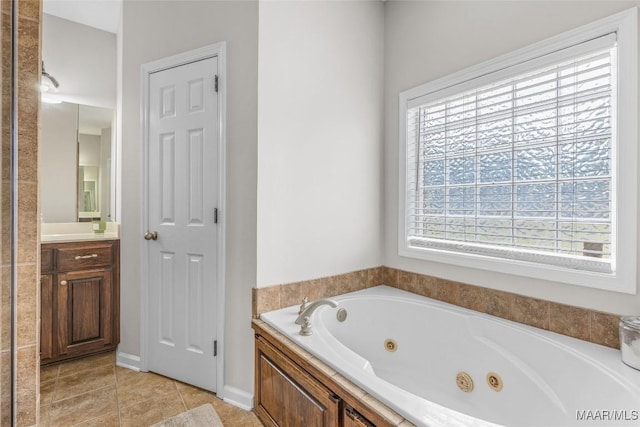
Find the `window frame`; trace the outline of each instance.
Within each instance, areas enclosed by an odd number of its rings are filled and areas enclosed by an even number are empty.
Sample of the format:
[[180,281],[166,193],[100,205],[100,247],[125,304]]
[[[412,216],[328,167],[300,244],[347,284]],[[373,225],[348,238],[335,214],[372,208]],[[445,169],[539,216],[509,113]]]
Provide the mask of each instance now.
[[[637,213],[638,141],[637,117],[638,107],[638,55],[637,6],[624,11],[574,29],[452,74],[399,93],[399,195],[398,252],[400,256],[523,276],[631,294],[636,294]],[[407,169],[408,165],[407,146],[408,140],[407,117],[408,110],[421,98],[427,98],[437,92],[442,93],[462,91],[471,86],[481,86],[493,72],[496,80],[508,69],[520,69],[525,62],[534,60],[606,35],[613,32],[617,33],[617,68],[611,71],[617,74],[616,96],[617,102],[613,109],[612,144],[614,151],[612,157],[612,273],[603,273],[517,260],[431,248],[411,246],[407,234]]]

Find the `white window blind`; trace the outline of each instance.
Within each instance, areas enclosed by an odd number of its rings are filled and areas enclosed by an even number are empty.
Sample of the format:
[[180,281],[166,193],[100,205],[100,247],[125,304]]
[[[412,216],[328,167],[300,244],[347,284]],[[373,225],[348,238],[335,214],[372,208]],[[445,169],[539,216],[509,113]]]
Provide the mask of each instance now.
[[615,160],[616,70],[615,33],[541,57],[529,62],[412,100],[406,111],[406,184],[405,237],[409,247],[428,248],[514,259],[591,271],[609,273],[614,269],[614,244],[615,176],[612,172]]

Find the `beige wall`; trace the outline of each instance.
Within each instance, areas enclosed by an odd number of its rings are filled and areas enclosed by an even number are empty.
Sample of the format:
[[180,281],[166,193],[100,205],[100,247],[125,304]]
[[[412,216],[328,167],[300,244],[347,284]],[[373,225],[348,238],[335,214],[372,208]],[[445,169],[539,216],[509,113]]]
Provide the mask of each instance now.
[[253,387],[253,335],[250,327],[251,309],[251,291],[256,279],[256,184],[258,16],[258,1],[125,1],[123,5],[123,18],[121,35],[122,51],[122,116],[121,165],[122,174],[121,253],[121,342],[119,350],[134,355],[140,355],[139,282],[139,246],[141,239],[139,201],[140,171],[140,66],[144,63],[217,42],[227,41],[227,125],[226,134],[227,156],[227,196],[226,285],[225,380],[230,386],[249,392]]
[[398,191],[398,93],[405,90],[573,28],[640,4],[636,1],[434,1],[425,2],[405,1],[390,1],[385,3],[385,201],[384,206],[385,228],[385,265],[404,270],[568,304],[622,314],[636,314],[640,305],[640,295],[630,295],[585,288],[557,283],[399,257],[397,245]]
[[61,85],[59,94],[65,101],[70,102],[115,109],[116,103],[116,35],[111,33],[54,16],[43,14],[42,57],[45,62],[46,71],[55,77]]
[[261,1],[259,18],[258,171],[257,287],[316,278],[379,266],[382,252],[381,208],[382,194],[382,161],[383,3],[378,1],[344,2]]

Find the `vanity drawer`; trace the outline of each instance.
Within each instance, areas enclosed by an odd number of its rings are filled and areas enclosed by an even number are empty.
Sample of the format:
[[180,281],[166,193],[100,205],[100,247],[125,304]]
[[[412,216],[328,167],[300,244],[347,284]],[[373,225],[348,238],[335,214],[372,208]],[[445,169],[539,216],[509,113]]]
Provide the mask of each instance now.
[[84,243],[76,247],[72,246],[68,247],[59,247],[57,250],[57,270],[62,271],[66,271],[113,265],[113,246],[111,243],[91,244]]

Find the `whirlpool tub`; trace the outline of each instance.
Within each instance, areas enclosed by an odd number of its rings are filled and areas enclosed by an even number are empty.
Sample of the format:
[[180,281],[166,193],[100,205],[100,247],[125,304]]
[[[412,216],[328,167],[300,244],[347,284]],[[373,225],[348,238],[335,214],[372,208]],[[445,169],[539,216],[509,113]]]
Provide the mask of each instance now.
[[[320,306],[311,316],[313,335],[302,337],[296,324],[297,306],[262,314],[260,318],[416,425],[422,427],[526,426],[537,427],[568,426],[640,426],[640,372],[622,363],[619,351],[469,310],[385,286],[379,286],[333,298],[339,307]],[[346,310],[346,320],[338,321],[338,309]]]

